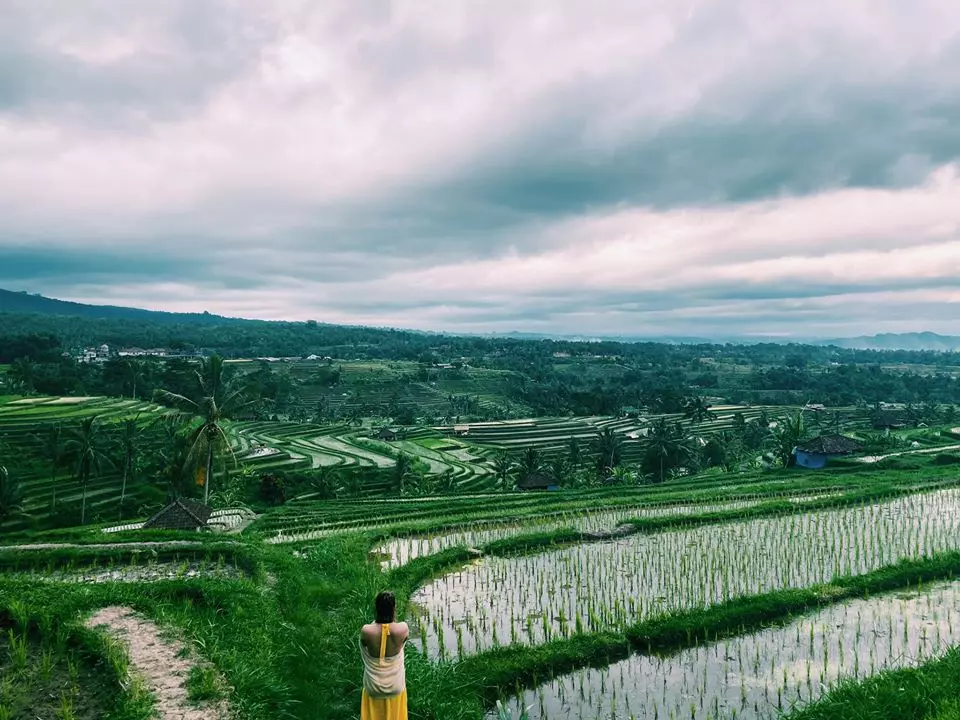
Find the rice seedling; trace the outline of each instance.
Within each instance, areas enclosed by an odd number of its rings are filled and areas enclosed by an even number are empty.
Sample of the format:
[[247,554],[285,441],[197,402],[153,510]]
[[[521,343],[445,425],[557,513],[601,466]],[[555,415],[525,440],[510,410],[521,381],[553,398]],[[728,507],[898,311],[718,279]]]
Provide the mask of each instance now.
[[[505,706],[512,711],[528,704],[535,708],[530,717],[557,719],[621,717],[652,718],[689,717],[693,720],[772,717],[810,703],[845,679],[860,680],[885,670],[914,666],[935,658],[960,641],[960,634],[950,630],[960,618],[960,581],[910,591],[864,599],[830,607],[787,624],[685,650],[669,656],[637,655],[603,669],[587,669],[564,676],[512,699]],[[903,631],[911,625],[922,627],[926,632]]]
[[565,511],[545,516],[534,514],[522,519],[503,523],[477,522],[447,532],[394,538],[374,548],[373,553],[387,559],[383,561],[383,569],[393,569],[404,565],[417,558],[435,554],[449,548],[459,546],[476,547],[522,534],[555,530],[563,528],[573,528],[582,532],[595,532],[612,530],[626,520],[644,517],[678,516],[750,507],[759,504],[759,500],[742,500],[728,503],[669,505],[627,508],[611,510]]
[[59,707],[57,713],[58,720],[75,720],[76,716],[72,699],[65,693],[61,695]]
[[17,634],[12,628],[8,630],[7,643],[11,666],[14,671],[22,671],[26,668],[27,660],[27,638],[25,634]]
[[[783,588],[799,588],[830,581],[835,576],[860,574],[910,558],[915,559],[960,547],[960,491],[951,489],[859,506],[629,537],[618,541],[576,546],[531,556],[488,558],[437,580],[420,589],[411,599],[431,621],[424,623],[428,655],[441,656],[441,630],[445,657],[474,653],[493,647],[494,627],[499,642],[515,638],[524,643],[538,644],[552,637],[619,628],[644,619]],[[464,627],[459,642],[453,625]],[[533,614],[537,622],[526,621]]]

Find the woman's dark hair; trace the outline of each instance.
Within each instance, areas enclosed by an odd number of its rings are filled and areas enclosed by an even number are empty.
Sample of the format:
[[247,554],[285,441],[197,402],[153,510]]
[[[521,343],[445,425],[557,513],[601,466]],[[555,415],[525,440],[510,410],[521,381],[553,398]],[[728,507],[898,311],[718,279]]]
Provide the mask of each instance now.
[[377,595],[375,600],[376,622],[383,624],[393,622],[395,618],[396,601],[392,592],[384,591]]

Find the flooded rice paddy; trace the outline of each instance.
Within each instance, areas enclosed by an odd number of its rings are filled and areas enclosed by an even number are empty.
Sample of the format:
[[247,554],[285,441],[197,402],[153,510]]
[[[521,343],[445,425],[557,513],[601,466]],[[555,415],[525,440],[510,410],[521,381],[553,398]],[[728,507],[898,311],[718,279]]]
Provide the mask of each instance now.
[[[639,518],[694,514],[742,509],[758,505],[762,500],[747,500],[718,504],[667,505],[556,513],[525,518],[521,521],[481,523],[444,532],[415,536],[395,538],[375,548],[373,552],[387,559],[383,562],[384,569],[392,569],[403,565],[419,557],[431,555],[455,546],[479,547],[488,543],[523,534],[545,532],[566,528],[574,528],[583,532],[599,532],[612,530],[625,521]],[[811,500],[803,497],[792,499],[799,503]]]
[[447,575],[421,588],[412,598],[420,644],[430,657],[459,657],[508,643],[540,643],[559,636],[621,627],[659,615],[712,605],[731,599],[791,587],[806,587],[841,575],[862,574],[904,559],[960,548],[960,490],[950,489],[861,506],[634,536],[617,541],[580,545],[530,556],[482,559],[462,570]]
[[911,667],[935,658],[960,641],[960,582],[930,586],[920,590],[853,601],[824,609],[782,626],[686,650],[664,657],[637,655],[602,669],[586,669],[565,675],[504,703],[518,716],[520,708],[528,708],[529,720],[642,720],[738,718],[744,720],[778,717],[780,713],[817,699],[843,679],[862,679],[887,669]]

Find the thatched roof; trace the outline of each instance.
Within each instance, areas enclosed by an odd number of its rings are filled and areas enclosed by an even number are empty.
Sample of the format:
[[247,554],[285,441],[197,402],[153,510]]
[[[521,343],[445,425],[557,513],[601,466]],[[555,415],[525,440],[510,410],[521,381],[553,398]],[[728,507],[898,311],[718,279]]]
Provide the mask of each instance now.
[[534,472],[518,481],[517,486],[520,489],[545,489],[551,486],[556,485],[556,481],[550,476],[540,472]]
[[195,530],[206,526],[213,509],[201,503],[179,498],[177,498],[144,523],[143,529],[158,529]]
[[822,435],[816,438],[804,442],[798,445],[798,450],[811,454],[830,455],[845,455],[860,452],[863,450],[862,444],[855,440],[841,435],[831,434],[833,435]]

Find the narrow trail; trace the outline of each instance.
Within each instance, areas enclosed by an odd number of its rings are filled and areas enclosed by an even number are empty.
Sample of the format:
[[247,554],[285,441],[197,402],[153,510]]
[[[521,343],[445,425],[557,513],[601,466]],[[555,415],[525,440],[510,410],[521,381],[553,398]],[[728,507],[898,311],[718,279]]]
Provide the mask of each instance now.
[[867,456],[856,458],[857,461],[865,463],[875,463],[888,458],[915,455],[933,454],[941,452],[957,450],[960,449],[960,444],[952,444],[954,445],[940,446],[929,448],[915,449],[900,451],[879,455]]
[[229,716],[227,704],[223,701],[204,707],[193,706],[189,701],[185,683],[193,663],[185,658],[189,655],[181,642],[161,639],[159,627],[135,614],[133,610],[126,607],[113,606],[102,608],[85,623],[91,628],[104,627],[127,647],[132,670],[142,677],[147,687],[155,695],[155,713],[162,720],[226,720]]

